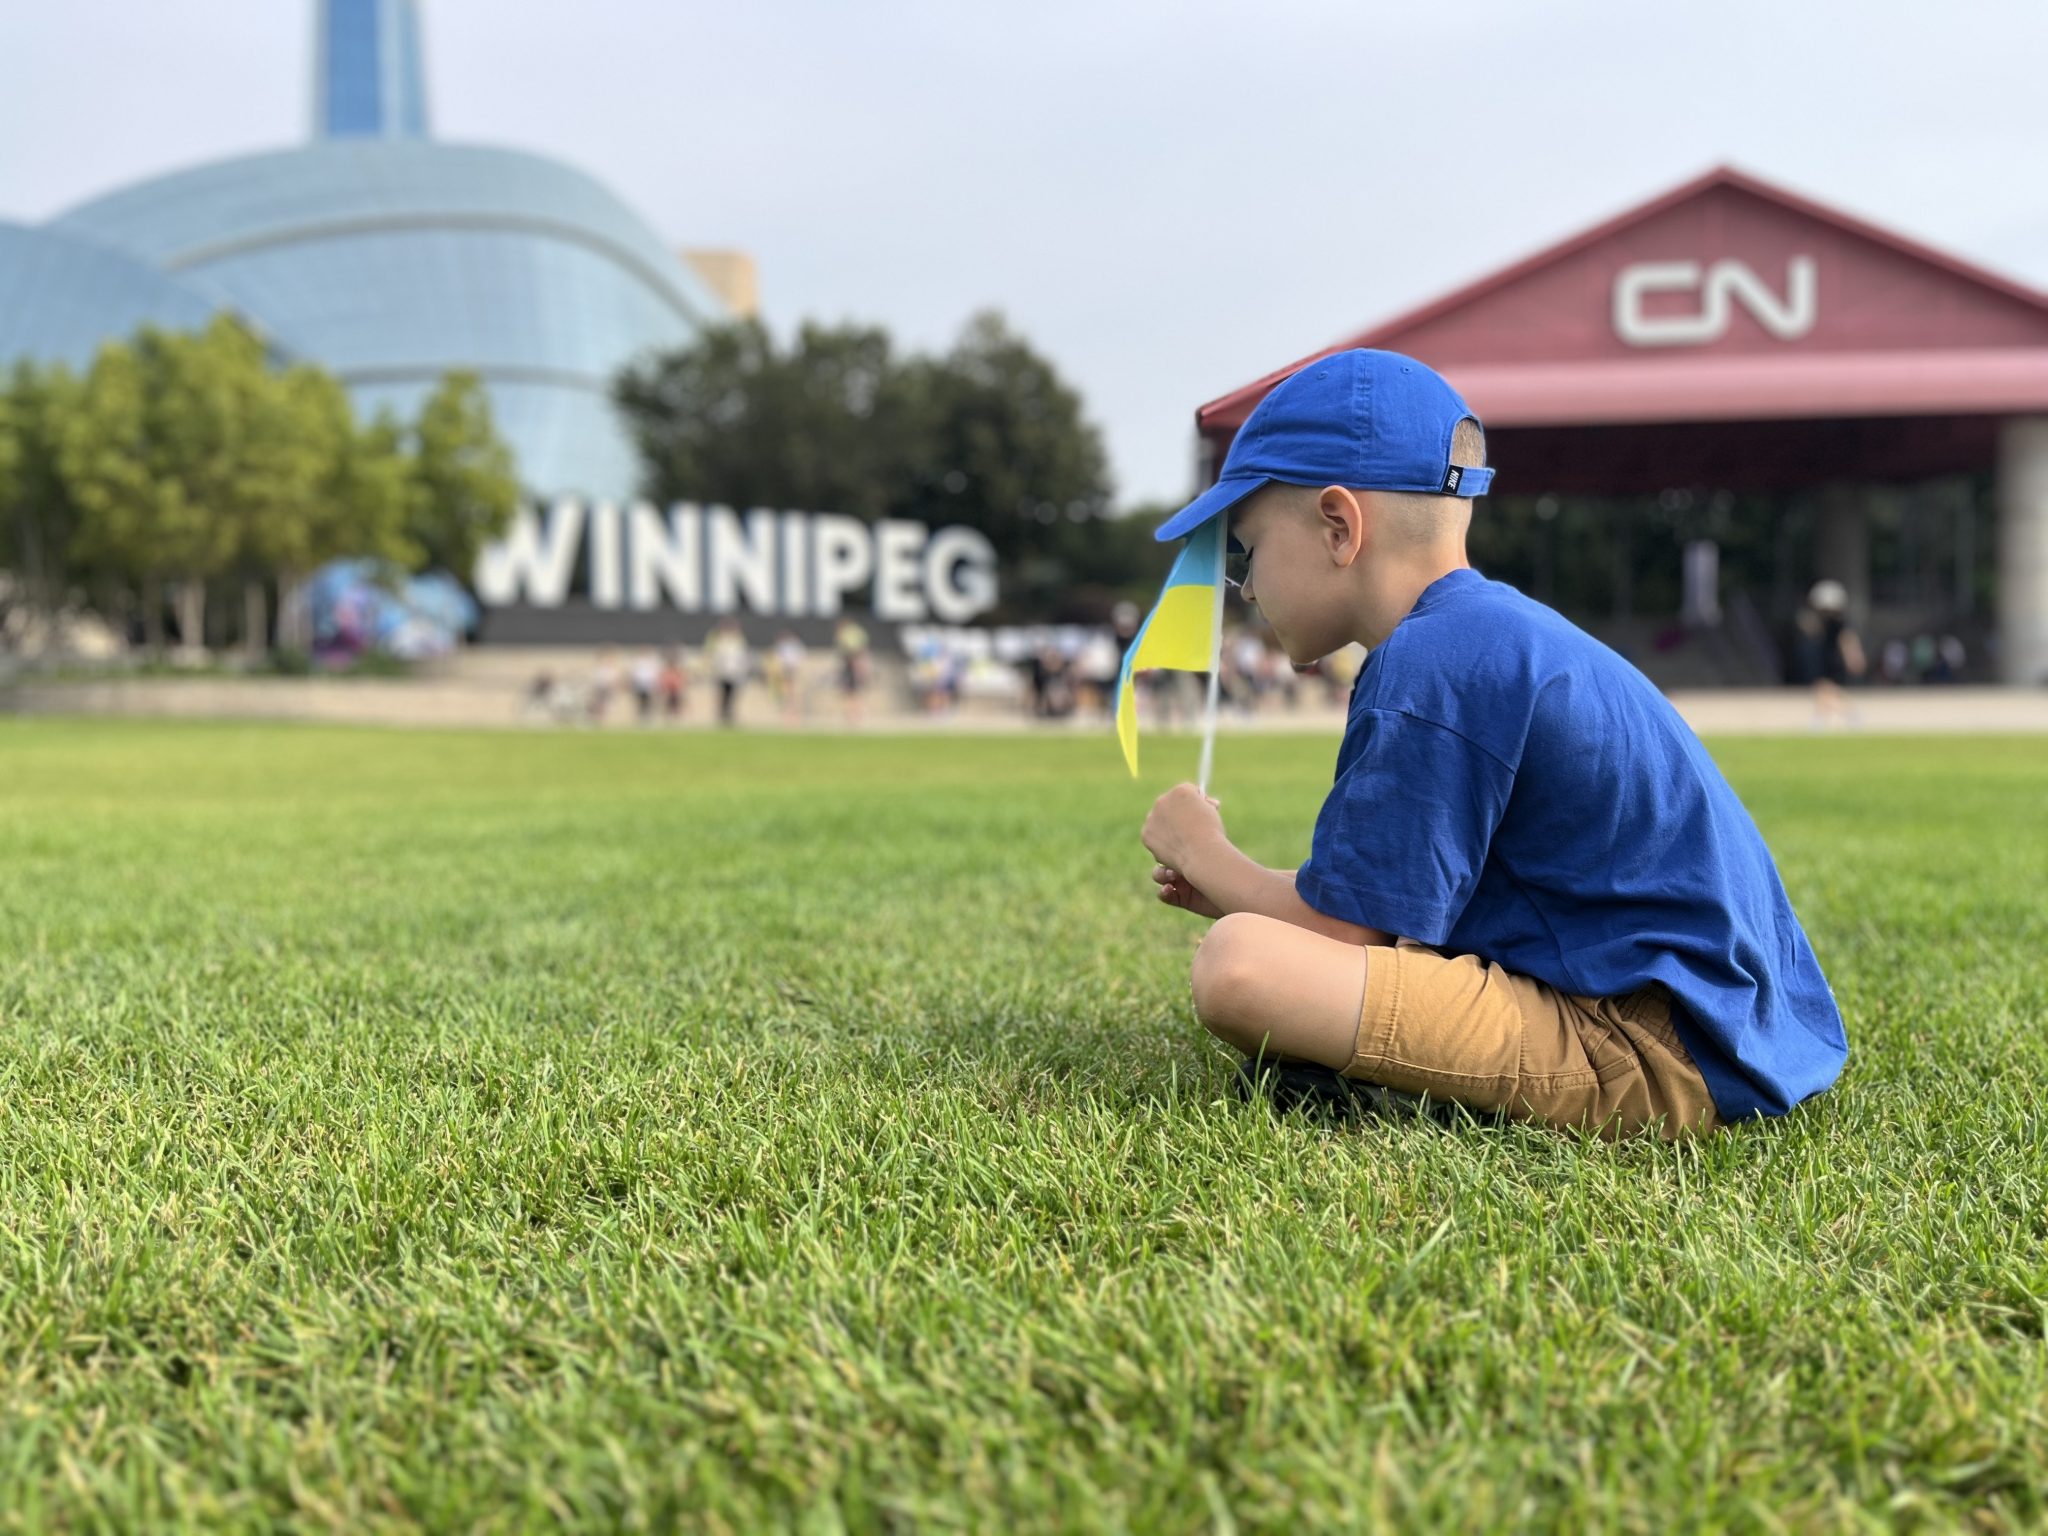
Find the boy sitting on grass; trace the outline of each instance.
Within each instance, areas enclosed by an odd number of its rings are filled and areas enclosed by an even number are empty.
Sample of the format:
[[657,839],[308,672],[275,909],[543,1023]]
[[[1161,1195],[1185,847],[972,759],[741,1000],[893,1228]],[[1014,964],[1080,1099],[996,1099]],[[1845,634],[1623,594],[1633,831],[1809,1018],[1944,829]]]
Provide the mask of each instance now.
[[1835,1081],[1847,1052],[1841,1017],[1756,826],[1692,731],[1639,671],[1552,611],[1469,567],[1464,544],[1471,503],[1490,483],[1480,425],[1450,385],[1421,362],[1393,353],[1353,349],[1306,365],[1269,393],[1235,437],[1218,482],[1158,530],[1162,542],[1228,514],[1235,579],[1297,665],[1356,641],[1370,647],[1307,861],[1295,872],[1258,866],[1228,841],[1216,804],[1185,783],[1159,797],[1142,828],[1162,901],[1216,920],[1192,962],[1194,1007],[1207,1029],[1253,1058],[1277,1065],[1283,1090],[1349,1101],[1351,1080],[1567,1129],[1674,1137],[1757,1115],[1780,1115]]

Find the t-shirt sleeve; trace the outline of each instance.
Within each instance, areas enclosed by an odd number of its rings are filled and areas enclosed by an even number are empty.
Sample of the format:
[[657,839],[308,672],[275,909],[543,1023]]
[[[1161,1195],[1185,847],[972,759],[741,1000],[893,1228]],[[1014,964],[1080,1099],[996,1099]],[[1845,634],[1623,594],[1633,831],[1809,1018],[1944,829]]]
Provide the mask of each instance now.
[[1370,709],[1355,716],[1337,779],[1317,818],[1310,856],[1297,872],[1296,890],[1310,906],[1329,916],[1435,946],[1444,943],[1474,892],[1512,787],[1513,773],[1504,762],[1448,728],[1405,714]]

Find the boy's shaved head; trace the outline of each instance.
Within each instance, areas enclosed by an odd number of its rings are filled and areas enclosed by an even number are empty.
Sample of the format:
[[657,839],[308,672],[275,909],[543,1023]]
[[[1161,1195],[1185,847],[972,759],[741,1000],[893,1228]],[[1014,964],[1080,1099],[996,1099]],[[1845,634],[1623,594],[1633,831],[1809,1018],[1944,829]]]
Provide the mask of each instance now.
[[[1353,490],[1360,498],[1370,496],[1385,513],[1389,526],[1403,542],[1427,546],[1449,538],[1462,538],[1469,525],[1472,499],[1453,495],[1375,490]],[[1453,436],[1450,462],[1461,467],[1476,468],[1486,464],[1484,435],[1477,421],[1468,417],[1457,424]],[[1283,496],[1289,506],[1301,513],[1312,513],[1316,509],[1322,488],[1309,486],[1272,487]]]
[[[1379,492],[1392,524],[1404,539],[1412,543],[1427,544],[1453,537],[1462,539],[1469,525],[1473,500],[1461,496],[1396,492]],[[1453,435],[1451,462],[1460,467],[1483,467],[1485,463],[1484,434],[1476,421],[1468,417],[1457,424]]]

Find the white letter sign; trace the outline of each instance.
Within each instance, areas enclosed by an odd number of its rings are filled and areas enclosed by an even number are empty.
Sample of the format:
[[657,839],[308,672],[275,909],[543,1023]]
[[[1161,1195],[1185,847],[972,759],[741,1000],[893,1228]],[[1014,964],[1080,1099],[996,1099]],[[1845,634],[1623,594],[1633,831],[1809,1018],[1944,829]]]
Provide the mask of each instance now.
[[585,509],[580,501],[564,499],[551,508],[544,523],[535,509],[522,509],[516,516],[505,539],[482,549],[474,576],[478,595],[487,606],[507,606],[523,601],[542,608],[560,607],[566,596],[584,530]]
[[[1788,261],[1785,298],[1781,301],[1744,262],[1726,257],[1703,268],[1694,261],[1646,262],[1624,267],[1616,276],[1612,293],[1612,320],[1617,337],[1633,346],[1701,345],[1719,339],[1728,331],[1731,298],[1739,302],[1772,337],[1790,341],[1810,333],[1817,317],[1817,267],[1813,257],[1800,255]],[[1648,293],[1698,292],[1700,303],[1697,313],[1651,316],[1643,314],[1643,300]]]
[[563,500],[546,509],[521,508],[503,539],[482,549],[472,579],[485,608],[561,609],[586,602],[591,610],[728,614],[740,611],[788,619],[836,617],[849,600],[862,600],[876,619],[889,624],[917,623],[933,617],[959,625],[997,606],[996,551],[983,534],[961,525],[932,530],[920,522],[886,519],[871,524],[843,514],[704,507],[681,501],[664,513],[652,504]]

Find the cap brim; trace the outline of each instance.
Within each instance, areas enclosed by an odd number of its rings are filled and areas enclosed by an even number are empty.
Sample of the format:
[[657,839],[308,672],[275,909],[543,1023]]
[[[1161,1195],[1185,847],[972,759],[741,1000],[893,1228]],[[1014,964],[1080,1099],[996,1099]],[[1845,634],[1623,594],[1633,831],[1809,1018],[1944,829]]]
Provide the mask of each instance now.
[[1155,539],[1161,543],[1184,537],[1202,524],[1248,497],[1268,482],[1269,476],[1247,476],[1218,481],[1156,529]]

